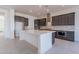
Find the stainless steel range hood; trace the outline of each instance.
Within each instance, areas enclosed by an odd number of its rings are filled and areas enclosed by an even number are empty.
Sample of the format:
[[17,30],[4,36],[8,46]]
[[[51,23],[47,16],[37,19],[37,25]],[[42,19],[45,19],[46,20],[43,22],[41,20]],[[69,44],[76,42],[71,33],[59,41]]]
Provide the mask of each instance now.
[[49,13],[47,13],[46,24],[47,22],[47,28],[51,29],[52,24],[50,23],[52,23],[51,18],[51,14]]

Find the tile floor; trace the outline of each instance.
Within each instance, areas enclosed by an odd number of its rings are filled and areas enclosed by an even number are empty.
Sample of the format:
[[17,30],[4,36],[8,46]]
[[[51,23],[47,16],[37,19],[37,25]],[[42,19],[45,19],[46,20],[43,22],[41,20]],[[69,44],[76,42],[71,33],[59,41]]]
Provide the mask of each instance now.
[[0,36],[0,54],[36,54],[37,52],[37,48],[34,47],[25,41],[23,40],[14,39],[10,40],[11,39],[6,39]]
[[59,39],[57,39],[56,38],[55,43],[52,47],[48,52],[45,53],[49,54],[79,54],[79,42],[75,42],[67,41]]
[[[31,45],[26,42],[27,41],[15,39],[9,40],[11,39],[6,39],[0,35],[0,54],[36,54],[37,53],[37,49]],[[77,42],[72,43],[74,42],[72,42],[59,39],[55,39],[55,43],[50,50],[45,53],[48,54],[78,54],[79,52],[79,43]]]

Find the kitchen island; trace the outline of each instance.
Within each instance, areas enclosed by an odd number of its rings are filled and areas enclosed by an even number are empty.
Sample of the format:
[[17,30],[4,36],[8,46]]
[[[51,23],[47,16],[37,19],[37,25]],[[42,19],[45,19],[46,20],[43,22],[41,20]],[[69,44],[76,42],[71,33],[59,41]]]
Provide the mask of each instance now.
[[21,31],[20,36],[20,40],[24,40],[36,47],[38,50],[37,54],[38,53],[41,53],[39,54],[47,52],[51,47],[52,49],[52,33],[55,33],[55,31],[51,31],[39,30],[23,30],[25,31]]

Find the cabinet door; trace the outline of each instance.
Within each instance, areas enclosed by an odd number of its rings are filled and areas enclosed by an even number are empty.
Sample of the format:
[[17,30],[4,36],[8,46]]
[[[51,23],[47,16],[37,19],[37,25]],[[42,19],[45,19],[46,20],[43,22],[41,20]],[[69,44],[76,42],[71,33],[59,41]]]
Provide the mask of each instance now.
[[40,19],[40,26],[46,26],[46,18],[42,18],[44,19]]
[[22,22],[22,17],[18,16],[15,16],[15,21],[18,22]]
[[66,14],[57,16],[52,17],[52,25],[57,26],[63,25],[61,26],[66,25],[74,25],[75,23],[75,13],[68,13],[70,14]]
[[24,18],[24,26],[28,26],[28,19]]
[[46,26],[46,18],[44,18],[43,21],[43,26]]
[[69,17],[68,22],[69,22],[68,25],[74,25],[75,21],[75,13],[72,13],[68,14],[68,19]]
[[66,35],[67,39],[67,40],[72,41],[74,41],[74,32],[67,32],[67,37]]
[[67,25],[68,21],[67,17],[69,16],[66,15],[62,15],[62,25]]
[[57,19],[60,17],[56,16],[55,15],[54,24],[56,26],[60,25],[59,24],[59,20]]
[[55,26],[55,17],[52,17],[52,25]]
[[61,17],[59,16],[54,16],[52,19],[52,25],[54,26],[58,26],[62,25],[61,22]]
[[15,22],[23,22],[24,26],[28,26],[28,18],[26,18],[19,16],[15,16]]
[[63,24],[61,25],[74,25],[75,21],[74,22],[75,18],[74,19],[75,15],[74,13],[70,13],[68,14],[62,15],[62,22]]
[[55,33],[52,33],[52,44],[56,43],[55,42]]
[[59,16],[58,17],[58,25],[61,26],[62,24],[62,19],[61,15]]
[[34,28],[36,29],[40,29],[40,21],[41,20],[37,19],[35,20],[34,21]]
[[60,26],[67,25],[68,24],[68,20],[67,17],[69,16],[65,15],[59,15],[61,16],[56,16],[52,18],[52,24],[55,26]]
[[35,20],[34,22],[35,26],[40,26],[40,20]]

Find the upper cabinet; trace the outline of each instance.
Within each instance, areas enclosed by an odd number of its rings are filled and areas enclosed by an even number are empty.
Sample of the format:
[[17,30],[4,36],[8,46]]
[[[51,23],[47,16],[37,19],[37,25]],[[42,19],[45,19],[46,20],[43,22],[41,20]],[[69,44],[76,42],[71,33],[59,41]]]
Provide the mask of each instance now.
[[15,22],[23,22],[24,24],[24,26],[28,26],[28,18],[23,17],[19,16],[15,16]]
[[73,12],[74,13],[62,14],[64,15],[53,16],[52,19],[52,24],[53,26],[57,26],[68,25],[74,25],[75,21],[75,13]]
[[43,19],[37,19],[34,21],[35,25],[42,26],[46,26],[46,18],[41,18]]
[[40,19],[35,19],[34,22],[34,29],[40,29]]
[[40,18],[40,26],[46,26],[46,18],[42,18],[41,20]]
[[36,29],[40,29],[41,26],[46,26],[46,18],[41,18],[43,19],[35,19],[34,22],[34,28]]

